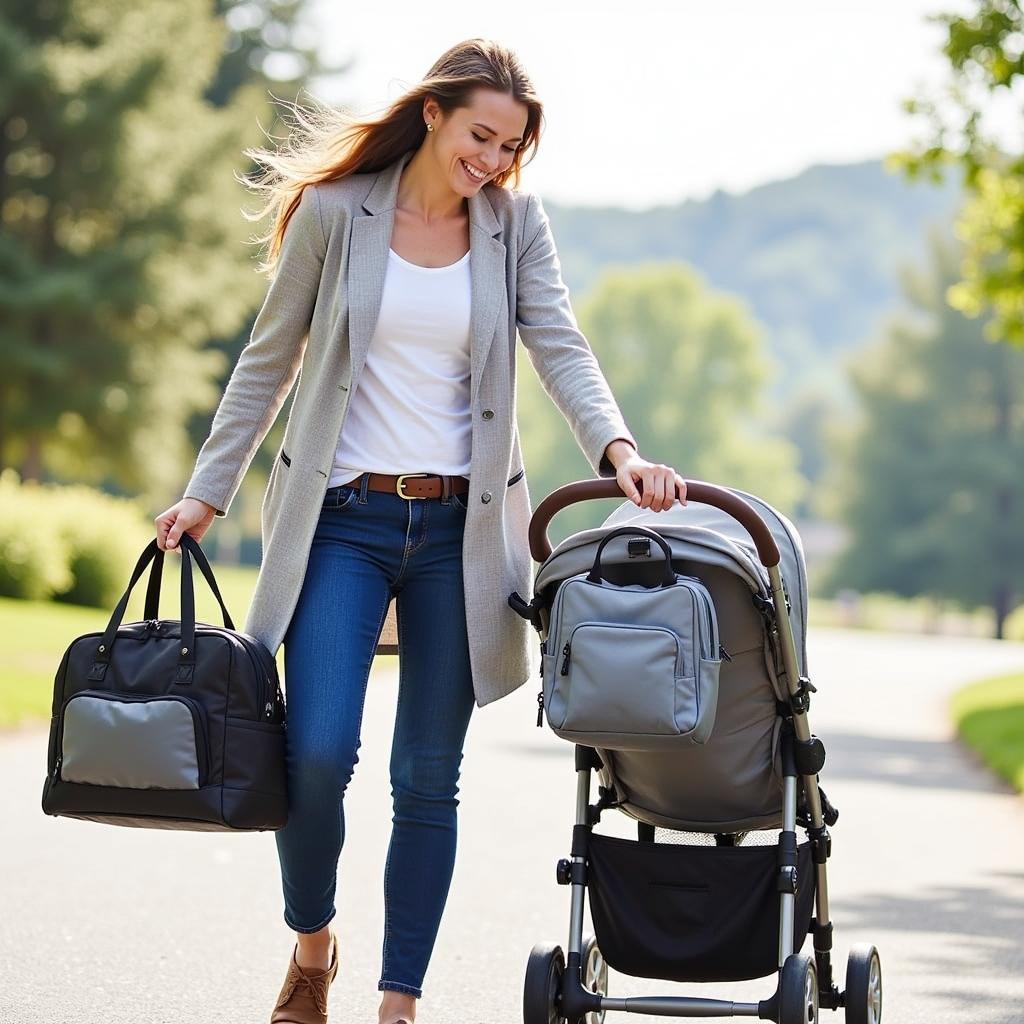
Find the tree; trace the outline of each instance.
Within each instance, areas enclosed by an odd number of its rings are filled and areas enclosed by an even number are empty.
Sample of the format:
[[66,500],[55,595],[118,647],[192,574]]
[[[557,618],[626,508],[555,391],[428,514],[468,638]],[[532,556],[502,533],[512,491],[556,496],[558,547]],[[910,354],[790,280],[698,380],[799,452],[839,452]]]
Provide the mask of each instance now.
[[301,87],[313,76],[332,75],[349,70],[352,60],[341,64],[325,64],[320,57],[314,28],[302,22],[305,6],[303,0],[216,0],[216,12],[224,21],[228,30],[217,73],[207,89],[206,97],[219,107],[228,104],[240,87],[256,82],[284,99],[295,100]]
[[[594,352],[645,458],[673,465],[684,476],[753,491],[784,508],[790,508],[801,494],[802,482],[796,468],[798,455],[792,444],[761,429],[760,397],[769,371],[758,327],[740,299],[713,292],[695,271],[681,263],[641,263],[633,267],[606,269],[580,307],[578,321]],[[543,393],[534,374],[522,374],[520,405],[524,449],[534,489],[550,490],[570,480],[593,475],[552,403]],[[579,529],[594,517],[570,508],[558,520]]]
[[1020,581],[1024,575],[1024,533],[1019,529],[1024,493],[1024,352],[1012,346],[983,344],[984,322],[965,317],[944,302],[944,292],[956,277],[957,252],[936,245],[930,274],[905,282],[915,313],[893,323],[881,343],[866,351],[851,373],[862,411],[862,422],[846,448],[839,494],[840,513],[851,535],[849,545],[834,565],[825,585],[949,599],[969,608],[987,604],[993,608],[996,637],[1002,637],[1005,618],[1020,596]]
[[246,194],[234,175],[253,136],[264,99],[258,89],[238,89],[230,106],[218,109],[203,97],[220,63],[226,30],[204,0],[106,0],[50,0],[46,3],[9,2],[0,16],[0,162],[7,172],[0,185],[0,363],[0,466],[16,464],[25,479],[50,474],[164,495],[177,483],[181,464],[194,455],[184,424],[192,411],[216,404],[216,379],[225,369],[222,355],[201,351],[206,338],[236,332],[257,301],[263,285],[242,242],[240,205]]
[[831,432],[841,429],[851,413],[849,407],[851,403],[845,394],[836,394],[837,388],[827,386],[829,379],[822,380],[819,374],[816,388],[808,384],[795,393],[781,408],[776,420],[780,432],[793,443],[799,454],[798,468],[807,485],[801,498],[792,509],[796,517],[812,519],[821,516],[823,506],[827,506],[828,496],[821,484],[829,475],[832,459]]
[[950,167],[960,167],[968,196],[957,225],[964,242],[960,279],[953,282],[948,291],[949,302],[968,316],[976,316],[989,309],[993,314],[986,327],[985,337],[1024,344],[1024,152],[1007,152],[998,142],[990,114],[997,100],[1014,100],[1024,77],[1024,13],[1018,0],[975,0],[975,9],[969,14],[941,14],[932,19],[947,26],[943,53],[949,61],[951,74],[943,96],[936,98],[917,97],[906,102],[906,109],[926,124],[926,136],[908,150],[893,155],[893,162],[912,177],[926,175],[938,181]]
[[[310,79],[336,78],[349,70],[355,58],[341,63],[325,63],[320,56],[316,25],[304,19],[308,5],[302,0],[215,0],[216,13],[226,27],[219,65],[204,94],[217,107],[233,104],[241,88],[264,99],[258,121],[268,140],[276,141],[293,130],[287,105],[301,102],[300,93]],[[192,415],[188,423],[190,451],[198,452],[210,429],[210,416],[250,336],[255,309],[230,335],[211,335],[204,346],[211,359],[217,359],[221,370],[209,400]],[[272,461],[280,427],[275,425],[253,463],[253,472],[243,482],[239,504],[240,513],[227,533],[246,532],[253,558],[259,558],[259,504]],[[240,163],[239,173],[250,177],[259,169],[257,163],[246,160]],[[290,395],[278,423],[287,419]],[[222,530],[214,540],[219,550],[225,534]]]

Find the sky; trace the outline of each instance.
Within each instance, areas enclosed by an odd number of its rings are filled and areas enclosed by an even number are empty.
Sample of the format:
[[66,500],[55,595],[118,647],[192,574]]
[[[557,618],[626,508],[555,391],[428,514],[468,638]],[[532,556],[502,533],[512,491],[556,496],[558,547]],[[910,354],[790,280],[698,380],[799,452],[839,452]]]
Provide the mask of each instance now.
[[586,206],[611,204],[634,210],[708,195],[718,189],[740,193],[762,183],[791,176],[815,163],[845,163],[876,158],[906,145],[923,130],[900,106],[904,98],[939,88],[947,68],[940,51],[944,31],[926,17],[939,11],[965,12],[974,6],[961,0],[860,0],[856,3],[802,0],[656,1],[646,0],[523,0],[503,5],[447,0],[442,5],[401,1],[355,5],[333,0],[312,0],[308,18],[327,60],[354,62],[347,74],[310,86],[318,100],[344,105],[362,117],[378,113],[424,76],[432,63],[449,45],[474,35],[497,39],[517,53],[544,104],[545,122],[538,151],[523,173],[522,187],[561,202]]

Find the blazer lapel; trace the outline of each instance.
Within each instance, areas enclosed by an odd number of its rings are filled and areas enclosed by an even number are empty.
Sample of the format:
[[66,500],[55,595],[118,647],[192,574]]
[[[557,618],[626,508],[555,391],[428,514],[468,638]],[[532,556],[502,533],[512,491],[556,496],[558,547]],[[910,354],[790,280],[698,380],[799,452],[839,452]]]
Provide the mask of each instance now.
[[[362,369],[380,310],[394,220],[394,212],[401,171],[413,155],[411,151],[379,171],[362,205],[369,215],[354,218],[351,231],[347,265],[350,358],[354,382]],[[502,228],[482,187],[469,197],[471,297],[470,349],[471,359],[471,406],[475,403],[483,369],[493,337],[505,281],[505,246],[498,237]]]

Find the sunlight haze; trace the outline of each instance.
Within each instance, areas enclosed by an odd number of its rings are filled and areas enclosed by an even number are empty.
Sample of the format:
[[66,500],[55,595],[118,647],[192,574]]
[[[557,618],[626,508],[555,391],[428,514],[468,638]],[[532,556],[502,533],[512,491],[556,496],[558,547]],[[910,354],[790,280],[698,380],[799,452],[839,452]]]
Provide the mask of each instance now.
[[963,11],[964,3],[914,0],[867,0],[854,4],[787,0],[769,5],[742,0],[728,4],[697,3],[523,2],[502,8],[455,0],[440,6],[405,2],[359,6],[321,0],[311,7],[309,19],[329,60],[355,59],[348,74],[316,83],[313,91],[320,99],[349,106],[362,116],[377,112],[423,76],[434,59],[451,44],[473,35],[495,38],[512,48],[524,63],[545,106],[545,123],[538,152],[523,174],[523,186],[560,202],[588,205],[612,204],[634,209],[704,197],[719,188],[734,192],[794,174],[815,163],[844,163],[876,158],[909,142],[917,129],[900,102],[923,87],[933,88],[943,80],[942,27],[925,19],[938,10]]

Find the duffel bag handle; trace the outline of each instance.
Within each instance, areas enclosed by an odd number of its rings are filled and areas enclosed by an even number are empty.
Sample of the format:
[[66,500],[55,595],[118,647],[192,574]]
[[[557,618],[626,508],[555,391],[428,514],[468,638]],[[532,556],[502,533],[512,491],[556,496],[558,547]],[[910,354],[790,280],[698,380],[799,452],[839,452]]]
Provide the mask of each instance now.
[[622,535],[636,535],[640,534],[655,540],[661,547],[665,555],[663,580],[658,586],[665,587],[673,586],[677,578],[671,564],[672,553],[668,544],[662,536],[652,529],[641,525],[616,528],[607,533],[599,543],[592,568],[586,579],[592,582],[603,582],[601,559],[602,552],[605,546],[612,538]]
[[[214,593],[223,614],[225,627],[234,631],[234,626],[217,586],[207,559],[194,538],[183,533],[180,541],[182,547],[180,623],[182,636],[175,681],[185,683],[192,682],[195,663],[195,619],[194,596],[190,551],[194,554],[203,574]],[[144,549],[137,562],[128,585],[114,610],[94,655],[94,661],[87,679],[91,681],[102,681],[110,661],[118,627],[122,623],[132,591],[150,562],[154,562],[147,591],[147,611],[158,606],[159,579],[164,553],[155,538]],[[158,582],[154,587],[154,575]]]
[[[232,630],[235,628],[215,580],[211,566],[197,541],[187,533],[183,533],[179,542],[180,548],[186,548],[191,553],[203,574],[221,609],[225,627]],[[164,551],[158,547],[148,582],[144,614],[144,619],[158,619],[164,557]]]
[[177,678],[178,682],[191,682],[194,673],[195,657],[195,616],[193,575],[190,553],[194,555],[204,576],[213,591],[223,613],[225,627],[234,631],[234,627],[213,577],[212,570],[204,554],[195,539],[183,532],[182,536],[181,597],[181,640]]

